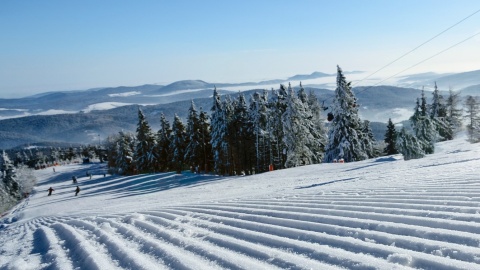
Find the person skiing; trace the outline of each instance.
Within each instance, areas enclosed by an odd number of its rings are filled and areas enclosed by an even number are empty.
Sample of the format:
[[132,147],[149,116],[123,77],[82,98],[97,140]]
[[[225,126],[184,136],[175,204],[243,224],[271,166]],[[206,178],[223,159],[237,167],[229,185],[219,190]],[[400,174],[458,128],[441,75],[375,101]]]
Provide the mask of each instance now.
[[75,190],[75,196],[77,196],[80,191],[80,189],[78,185]]
[[48,189],[48,196],[51,196],[53,191],[55,190],[51,187]]
[[77,179],[76,176],[72,176],[72,179],[74,184],[77,183]]

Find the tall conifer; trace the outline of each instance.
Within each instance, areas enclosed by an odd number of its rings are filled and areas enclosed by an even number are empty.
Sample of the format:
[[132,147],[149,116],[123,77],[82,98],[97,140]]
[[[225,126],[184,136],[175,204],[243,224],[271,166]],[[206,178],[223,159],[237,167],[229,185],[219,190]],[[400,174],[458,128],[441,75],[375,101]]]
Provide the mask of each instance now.
[[334,117],[330,125],[328,140],[325,156],[325,162],[331,162],[335,160],[342,159],[346,162],[357,161],[367,159],[368,155],[365,149],[366,148],[363,140],[364,136],[362,130],[362,124],[358,114],[358,108],[354,94],[353,95],[351,84],[347,82],[342,72],[341,68],[337,66],[337,85],[334,99],[332,112]]
[[396,145],[397,136],[397,132],[391,119],[390,117],[387,125],[387,129],[385,135],[385,140],[386,146],[384,150],[384,151],[387,155],[391,155],[398,154],[398,151]]
[[174,119],[172,126],[171,143],[170,148],[172,152],[172,158],[171,162],[174,170],[178,173],[181,173],[184,163],[184,159],[186,144],[185,145],[186,139],[186,133],[185,126],[178,115],[175,114]]
[[138,112],[138,121],[136,133],[137,143],[135,148],[134,157],[137,173],[147,173],[155,171],[155,165],[157,157],[155,150],[156,146],[156,142],[155,137],[143,113],[139,107]]

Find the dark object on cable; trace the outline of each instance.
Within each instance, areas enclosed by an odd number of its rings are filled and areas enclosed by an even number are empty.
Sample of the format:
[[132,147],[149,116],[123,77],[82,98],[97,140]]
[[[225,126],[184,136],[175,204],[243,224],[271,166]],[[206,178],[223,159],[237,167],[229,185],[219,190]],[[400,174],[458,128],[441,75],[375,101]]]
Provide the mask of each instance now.
[[333,113],[329,112],[327,115],[327,119],[329,122],[333,120],[334,118],[334,117]]

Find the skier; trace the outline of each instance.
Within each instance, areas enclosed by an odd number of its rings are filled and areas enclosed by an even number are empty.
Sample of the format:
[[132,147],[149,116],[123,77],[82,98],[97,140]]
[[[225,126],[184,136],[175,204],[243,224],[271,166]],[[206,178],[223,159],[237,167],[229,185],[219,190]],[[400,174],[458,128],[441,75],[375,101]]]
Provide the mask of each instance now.
[[77,196],[80,191],[79,185],[78,187],[77,185],[75,192],[75,196]]
[[48,189],[48,196],[51,196],[53,191],[55,190],[51,187]]
[[76,176],[72,176],[72,179],[74,184],[77,183],[77,179]]

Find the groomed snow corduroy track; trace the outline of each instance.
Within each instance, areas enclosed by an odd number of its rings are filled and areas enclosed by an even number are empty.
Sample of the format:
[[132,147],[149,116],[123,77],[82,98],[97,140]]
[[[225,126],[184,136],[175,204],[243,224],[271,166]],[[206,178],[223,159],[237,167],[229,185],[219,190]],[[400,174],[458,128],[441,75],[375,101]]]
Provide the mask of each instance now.
[[[356,181],[361,168],[367,168],[366,164],[345,170],[337,182],[316,184],[301,182],[284,194],[275,194],[175,204],[107,214],[99,210],[94,214],[38,216],[24,221],[13,222],[1,230],[0,269],[298,269],[480,269],[480,182],[474,170],[465,170],[479,164],[478,158],[448,160],[440,158],[430,160],[430,166],[413,162],[390,173],[398,175],[398,180],[382,185]],[[117,185],[128,178],[111,179]],[[453,168],[463,169],[460,178]],[[429,174],[415,177],[420,171]],[[386,173],[377,175],[377,182]],[[413,180],[401,181],[403,176]],[[208,183],[201,188],[210,188]],[[24,204],[28,209],[28,199]]]

